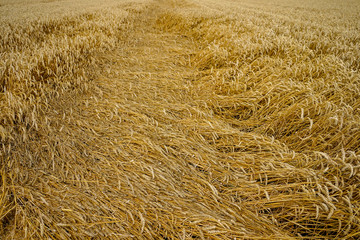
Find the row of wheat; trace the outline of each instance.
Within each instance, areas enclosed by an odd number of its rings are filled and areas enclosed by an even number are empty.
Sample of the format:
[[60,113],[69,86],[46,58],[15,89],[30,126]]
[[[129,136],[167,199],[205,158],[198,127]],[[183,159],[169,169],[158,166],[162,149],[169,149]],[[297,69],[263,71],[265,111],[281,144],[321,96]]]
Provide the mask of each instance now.
[[[1,17],[0,29],[0,167],[0,239],[102,239],[106,238],[171,239],[303,239],[358,238],[360,230],[359,210],[360,112],[358,45],[358,5],[350,0],[338,5],[332,0],[295,2],[290,0],[254,1],[209,0],[193,1],[180,0],[124,3],[119,5],[114,1],[104,1],[112,9],[100,7],[91,1],[81,6],[94,6],[56,17],[56,8],[62,8],[72,1],[50,2],[42,1],[35,9],[44,9],[39,19],[32,18],[27,7],[34,0],[20,6],[25,17],[13,22],[14,16]],[[17,9],[6,1],[0,9]],[[44,10],[48,5],[55,8]]]
[[[129,16],[130,5],[123,1],[121,7],[117,1],[106,1],[102,3],[95,1],[63,1],[59,6],[56,2],[26,1],[10,1],[0,5],[0,117],[0,218],[1,222],[0,235],[7,233],[4,237],[14,238],[32,238],[38,236],[32,234],[40,230],[38,222],[32,222],[34,217],[34,210],[42,212],[40,208],[36,207],[27,209],[21,197],[25,190],[19,190],[19,186],[26,186],[28,178],[36,179],[37,169],[33,173],[32,168],[38,169],[42,163],[46,166],[50,163],[51,156],[58,155],[58,150],[51,148],[51,137],[57,127],[56,122],[64,117],[56,110],[57,101],[64,99],[70,103],[78,96],[88,92],[95,86],[92,82],[96,75],[101,63],[96,60],[96,54],[111,50],[126,38],[127,31],[132,25],[133,20]],[[70,105],[61,105],[58,109],[66,109]],[[59,238],[63,238],[59,234],[55,235]],[[64,142],[59,139],[55,141]],[[30,194],[37,191],[33,190]]]
[[[219,136],[209,139],[220,150],[234,157],[232,168],[242,167],[246,175],[255,182],[256,187],[250,188],[235,181],[225,194],[233,193],[240,202],[242,206],[269,219],[272,223],[301,237],[332,237],[357,238],[360,229],[359,204],[360,196],[357,190],[359,186],[360,142],[360,91],[358,22],[352,22],[359,8],[331,10],[316,8],[316,4],[310,3],[302,10],[295,8],[296,3],[287,8],[278,7],[272,2],[251,3],[250,1],[237,5],[233,2],[201,1],[199,5],[188,4],[175,11],[167,11],[158,21],[159,27],[193,38],[201,49],[191,56],[191,64],[200,70],[194,81],[194,88],[203,93],[198,99],[205,108],[209,108],[252,138],[248,139],[243,136]],[[340,14],[349,11],[349,16],[329,23],[324,18],[333,19],[335,14]],[[314,9],[318,14],[308,10],[315,5]],[[289,15],[290,10],[297,15]],[[322,2],[321,8],[328,3]]]

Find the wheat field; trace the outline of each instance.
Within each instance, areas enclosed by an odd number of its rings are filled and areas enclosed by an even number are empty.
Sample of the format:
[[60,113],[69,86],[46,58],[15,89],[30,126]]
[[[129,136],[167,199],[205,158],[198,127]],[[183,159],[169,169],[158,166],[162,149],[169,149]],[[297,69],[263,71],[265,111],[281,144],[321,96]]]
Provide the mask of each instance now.
[[273,0],[77,0],[0,0],[0,239],[293,239],[360,239],[360,2],[356,0],[321,0],[317,1]]

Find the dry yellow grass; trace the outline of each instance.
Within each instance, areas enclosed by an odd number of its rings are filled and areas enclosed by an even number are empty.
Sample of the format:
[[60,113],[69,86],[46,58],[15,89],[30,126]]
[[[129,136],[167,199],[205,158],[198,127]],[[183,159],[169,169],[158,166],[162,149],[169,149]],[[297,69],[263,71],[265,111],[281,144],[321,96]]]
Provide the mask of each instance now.
[[0,158],[0,239],[193,239],[358,239],[360,235],[360,195],[358,189],[360,174],[360,97],[359,52],[360,4],[350,0],[340,2],[328,0],[298,2],[290,0],[255,1],[213,0],[189,1],[108,1],[101,4],[94,1],[77,1],[76,6],[70,1],[0,1],[0,139],[1,143]]

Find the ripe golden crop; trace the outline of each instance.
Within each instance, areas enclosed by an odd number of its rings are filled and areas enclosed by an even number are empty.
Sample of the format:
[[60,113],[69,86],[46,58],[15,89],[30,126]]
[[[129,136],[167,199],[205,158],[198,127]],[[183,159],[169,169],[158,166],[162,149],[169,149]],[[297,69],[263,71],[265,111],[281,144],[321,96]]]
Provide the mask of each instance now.
[[309,1],[275,0],[267,1],[201,0],[75,1],[4,1],[0,4],[0,239],[81,239],[85,238],[204,239],[334,239],[358,239],[360,231],[360,196],[358,192],[360,176],[360,98],[359,52],[360,6],[357,1],[348,0],[340,2],[333,0]]

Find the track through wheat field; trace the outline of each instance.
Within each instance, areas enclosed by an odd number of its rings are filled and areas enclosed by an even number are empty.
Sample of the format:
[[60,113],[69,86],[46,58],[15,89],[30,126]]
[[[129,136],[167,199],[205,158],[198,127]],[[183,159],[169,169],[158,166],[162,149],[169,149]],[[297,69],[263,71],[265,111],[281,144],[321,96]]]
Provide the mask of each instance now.
[[360,237],[360,195],[358,190],[360,177],[360,98],[359,49],[360,5],[355,1],[345,1],[340,5],[333,0],[305,1],[302,5],[290,0],[254,1],[186,1],[108,0],[100,4],[95,1],[51,1],[29,1],[0,1],[1,23],[0,97],[2,110],[0,114],[0,239],[335,239],[356,239]]

